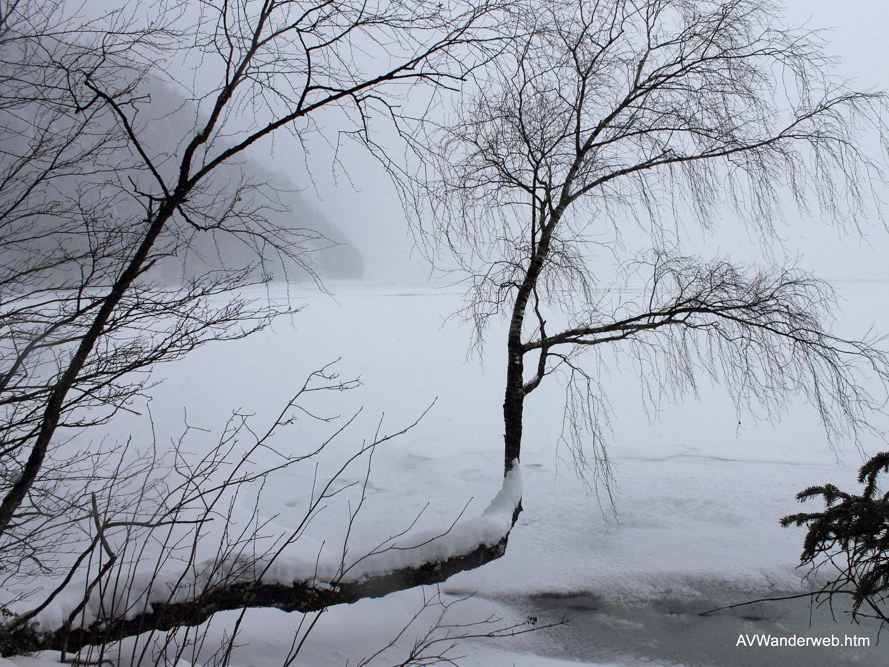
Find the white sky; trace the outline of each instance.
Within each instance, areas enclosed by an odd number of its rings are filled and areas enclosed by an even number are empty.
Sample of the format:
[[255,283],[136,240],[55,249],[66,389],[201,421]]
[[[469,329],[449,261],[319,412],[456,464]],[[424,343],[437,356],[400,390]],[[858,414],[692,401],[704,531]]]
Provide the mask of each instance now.
[[[365,256],[368,279],[385,281],[422,280],[427,270],[424,261],[412,255],[404,216],[394,195],[392,186],[371,161],[354,152],[349,159],[357,168],[349,175],[358,191],[344,181],[334,186],[326,165],[315,174],[317,193],[316,205],[353,239]],[[889,22],[889,3],[882,0],[791,0],[784,5],[788,24],[828,29],[829,52],[842,59],[835,70],[859,89],[889,89],[889,57],[884,33]],[[800,264],[827,279],[889,277],[885,257],[889,257],[889,233],[878,224],[871,225],[865,242],[855,236],[846,236],[824,225],[792,224],[781,231],[789,255],[800,257]],[[707,243],[723,253],[728,246],[741,259],[752,259],[755,253],[751,244],[745,252],[746,237],[739,239],[723,234]],[[305,195],[311,198],[316,195],[310,189]]]
[[[292,158],[296,153],[285,138],[275,138],[275,153],[269,160],[270,142],[251,155],[267,162],[269,167],[280,169],[297,185],[304,188],[306,198],[349,237],[364,255],[367,278],[374,281],[422,281],[428,273],[428,266],[412,249],[406,221],[391,184],[375,162],[355,148],[342,154],[350,175],[335,182],[331,175],[329,151],[319,142],[311,157],[313,183],[309,181],[303,160]],[[889,3],[885,0],[787,0],[784,4],[788,25],[828,29],[829,52],[841,58],[836,70],[857,88],[889,90],[889,61],[885,31],[889,23]],[[801,264],[828,279],[889,277],[884,257],[889,256],[889,233],[876,223],[866,230],[867,240],[842,235],[833,229],[811,224],[793,224],[781,231],[789,255],[801,255]],[[708,241],[718,252],[730,248],[744,260],[756,253],[746,239],[731,233]],[[98,0],[94,8],[121,6],[121,0]]]

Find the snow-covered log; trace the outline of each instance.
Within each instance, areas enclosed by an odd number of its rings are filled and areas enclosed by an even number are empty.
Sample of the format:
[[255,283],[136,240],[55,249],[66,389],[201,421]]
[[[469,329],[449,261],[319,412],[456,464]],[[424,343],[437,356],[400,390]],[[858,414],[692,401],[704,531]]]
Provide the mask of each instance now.
[[[167,631],[179,627],[200,625],[219,612],[250,607],[270,607],[289,612],[312,612],[336,605],[384,595],[411,587],[440,583],[456,573],[479,567],[504,555],[509,535],[521,509],[522,484],[517,460],[493,500],[481,516],[459,522],[444,532],[422,531],[384,545],[344,567],[342,563],[312,563],[281,558],[269,563],[205,563],[190,581],[180,576],[153,576],[140,583],[138,575],[126,592],[127,599],[144,601],[137,605],[113,598],[114,586],[107,587],[104,593],[94,592],[88,601],[60,598],[51,607],[24,623],[14,619],[0,626],[0,655],[6,656],[42,650],[76,651],[85,646],[110,642],[152,631]],[[82,608],[73,624],[66,622],[74,605]],[[258,577],[245,576],[246,571],[260,572]]]

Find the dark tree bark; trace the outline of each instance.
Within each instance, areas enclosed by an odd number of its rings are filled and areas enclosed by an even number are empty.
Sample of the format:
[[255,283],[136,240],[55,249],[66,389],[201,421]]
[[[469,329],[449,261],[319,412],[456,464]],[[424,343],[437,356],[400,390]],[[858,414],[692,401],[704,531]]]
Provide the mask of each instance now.
[[443,560],[427,562],[421,566],[405,568],[357,582],[342,581],[317,583],[300,581],[287,585],[276,583],[252,582],[230,583],[206,591],[185,602],[155,603],[143,612],[122,617],[99,620],[83,627],[65,627],[43,632],[38,626],[24,625],[0,630],[0,655],[9,656],[44,650],[52,650],[76,652],[87,646],[105,644],[151,631],[169,631],[177,628],[197,626],[207,621],[216,613],[252,607],[274,608],[287,612],[314,612],[334,605],[352,603],[365,598],[381,597],[400,590],[443,582],[456,573],[477,568],[502,556],[507,546],[508,535],[494,545],[480,545],[468,553]]

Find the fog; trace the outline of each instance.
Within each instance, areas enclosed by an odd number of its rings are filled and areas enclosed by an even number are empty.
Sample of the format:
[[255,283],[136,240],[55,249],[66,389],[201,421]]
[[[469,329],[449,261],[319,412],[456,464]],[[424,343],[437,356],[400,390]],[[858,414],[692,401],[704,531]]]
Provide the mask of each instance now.
[[[364,281],[421,283],[430,277],[430,266],[415,249],[408,222],[392,184],[380,165],[359,147],[346,142],[338,145],[340,166],[334,166],[335,147],[316,136],[308,142],[311,153],[306,160],[301,151],[293,151],[292,139],[278,137],[273,151],[264,145],[265,158],[285,172],[286,176],[303,190],[303,196],[342,232],[364,257]],[[816,208],[803,215],[791,204],[785,209],[786,221],[776,229],[780,244],[768,240],[765,254],[758,235],[740,226],[730,213],[707,234],[693,223],[684,225],[679,241],[682,252],[729,256],[740,262],[795,264],[827,280],[866,279],[889,276],[885,258],[889,245],[889,234],[881,221],[873,218],[861,227],[861,235],[853,229],[841,229],[824,219]],[[823,30],[827,53],[838,58],[834,71],[858,90],[889,90],[889,74],[885,66],[885,26],[889,17],[889,5],[871,0],[854,0],[842,3],[829,0],[788,2],[785,11],[787,24]],[[630,233],[624,238],[628,246],[642,250],[647,243],[644,235]],[[879,147],[875,136],[867,139],[870,155],[879,158]],[[395,155],[399,154],[400,144],[390,136]],[[885,202],[888,194],[883,190],[878,193]]]
[[[443,643],[465,628],[471,641],[494,618],[539,631],[569,614],[580,621],[495,659],[471,642],[465,653],[486,667],[547,664],[545,657],[640,664],[767,664],[767,657],[737,650],[739,632],[812,635],[853,631],[799,608],[769,607],[714,618],[708,610],[740,600],[793,593],[826,580],[797,569],[803,528],[784,530],[776,520],[797,510],[798,489],[827,481],[848,489],[863,458],[886,448],[889,353],[857,337],[889,330],[887,186],[865,181],[859,218],[831,219],[811,188],[801,208],[783,191],[784,213],[758,227],[756,196],[709,211],[709,199],[729,200],[736,182],[772,194],[764,177],[793,181],[796,152],[784,161],[769,121],[784,124],[800,78],[746,108],[719,97],[724,90],[743,99],[761,70],[731,69],[762,42],[735,31],[711,72],[706,71],[723,27],[744,16],[708,16],[717,33],[683,32],[664,76],[655,56],[634,62],[615,54],[610,76],[581,78],[592,111],[557,105],[576,80],[560,78],[557,11],[533,56],[546,65],[537,97],[524,97],[524,79],[507,72],[548,142],[550,104],[573,121],[556,125],[553,174],[578,175],[573,192],[606,192],[534,219],[532,243],[512,246],[492,264],[467,320],[486,327],[477,358],[467,354],[471,333],[444,318],[466,304],[446,256],[433,271],[387,171],[353,135],[364,120],[387,157],[410,168],[412,157],[386,115],[359,116],[375,99],[409,116],[444,120],[458,93],[430,92],[412,64],[394,92],[372,74],[388,56],[376,44],[333,40],[336,75],[371,86],[307,84],[317,70],[296,23],[269,42],[270,76],[253,48],[225,82],[219,41],[205,52],[179,39],[144,71],[113,71],[135,95],[122,112],[95,120],[97,155],[41,186],[38,160],[20,180],[50,202],[29,208],[5,236],[11,288],[3,287],[6,412],[0,530],[16,560],[11,575],[0,562],[0,655],[39,646],[72,650],[72,630],[84,645],[172,626],[171,634],[146,633],[162,652],[189,646],[164,664],[209,665],[208,650],[233,665],[352,665],[387,641],[412,643],[418,606],[406,586],[440,582],[444,600],[478,594],[453,625],[438,621]],[[875,3],[819,0],[790,5],[786,25],[824,28],[825,51],[838,57],[833,71],[853,90],[889,90],[882,31],[889,13]],[[702,267],[717,256],[736,264],[798,266],[835,285],[843,299],[835,322],[820,322],[820,292],[807,280],[749,277],[725,263]],[[504,165],[527,137],[507,130],[495,102],[490,126],[468,125]],[[22,122],[38,104],[26,96],[0,138],[12,156],[45,124]],[[653,260],[628,276],[616,270],[654,246],[668,251],[647,292],[635,288],[651,274]],[[573,119],[585,129],[604,114],[612,127],[594,134],[582,152],[594,166],[578,168]],[[812,651],[785,664],[860,664],[874,653],[836,656]],[[834,131],[833,147],[849,136],[826,121],[793,137],[796,148]],[[655,164],[678,173],[676,190],[650,179],[620,187]],[[654,82],[638,102],[624,99],[634,65]],[[889,164],[879,137],[862,134],[861,145],[875,164]],[[186,24],[204,3],[170,1]],[[72,12],[127,7],[122,0],[101,0]],[[193,631],[179,624],[200,622],[217,612],[233,612]],[[723,163],[726,169],[680,171],[686,164]],[[764,149],[774,161],[731,162]],[[142,638],[117,648],[136,658]],[[538,262],[570,279],[548,281]],[[850,154],[841,150],[819,164],[837,165]],[[294,661],[318,618],[320,631]],[[684,196],[701,207],[670,207]],[[507,181],[479,170],[484,184]],[[878,638],[876,624],[853,628]],[[9,627],[28,641],[6,640]]]
[[[443,279],[416,248],[408,220],[391,180],[381,165],[362,148],[338,133],[351,128],[329,112],[320,114],[320,131],[301,136],[299,141],[283,132],[249,150],[250,159],[278,177],[285,189],[296,188],[300,202],[312,210],[309,222],[318,215],[344,235],[336,240],[359,251],[361,257],[354,260],[362,265],[352,270],[340,265],[344,256],[337,258],[338,269],[329,277],[359,276],[367,282],[416,283]],[[889,234],[883,222],[873,217],[858,229],[839,227],[824,219],[817,208],[802,214],[791,204],[785,208],[786,221],[777,228],[777,239],[769,239],[764,250],[761,237],[740,225],[729,213],[708,232],[679,220],[680,236],[676,239],[682,252],[726,256],[741,262],[795,264],[827,280],[866,279],[889,276],[884,257],[889,246]],[[889,5],[872,0],[797,0],[784,3],[785,25],[820,30],[827,54],[837,59],[831,70],[857,90],[889,90],[889,73],[885,66],[886,40],[884,32],[889,16]],[[200,89],[218,74],[212,61],[174,63],[169,73],[169,84],[181,84],[180,91]],[[398,159],[404,148],[390,128],[377,129],[377,137]],[[622,231],[627,246],[643,250],[650,244],[644,234]],[[80,9],[83,13],[127,5],[116,0],[105,0]],[[872,157],[879,157],[878,137],[868,137],[864,142]],[[889,195],[884,187],[875,193],[883,201],[889,201]]]

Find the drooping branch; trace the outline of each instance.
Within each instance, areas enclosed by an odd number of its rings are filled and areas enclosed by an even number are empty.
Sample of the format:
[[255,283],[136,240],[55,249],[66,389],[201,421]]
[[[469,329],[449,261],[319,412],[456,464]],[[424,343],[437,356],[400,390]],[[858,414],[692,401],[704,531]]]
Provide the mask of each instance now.
[[[654,268],[655,275],[646,300],[650,309],[640,308],[640,313],[618,320],[572,327],[550,336],[541,335],[524,344],[525,349],[530,350],[563,344],[594,345],[630,337],[650,330],[672,325],[698,329],[711,328],[718,330],[723,326],[753,327],[800,344],[806,344],[821,348],[829,348],[843,341],[824,332],[817,319],[817,314],[824,306],[826,285],[800,272],[781,270],[774,274],[757,273],[750,278],[740,269],[726,262],[699,264],[691,258],[658,256]],[[720,333],[727,339],[733,337],[727,330]]]
[[604,313],[601,321],[571,327],[555,334],[537,336],[523,345],[526,351],[564,346],[584,347],[624,341],[651,358],[662,358],[667,365],[693,369],[692,357],[700,361],[704,372],[727,383],[728,388],[764,405],[779,405],[788,393],[801,392],[815,406],[829,435],[834,437],[848,427],[854,433],[860,428],[867,429],[866,413],[881,406],[863,387],[867,375],[882,383],[889,383],[889,355],[879,347],[881,340],[847,340],[831,333],[825,321],[832,303],[831,291],[825,284],[804,273],[787,269],[750,272],[724,261],[702,263],[689,258],[654,255],[653,276],[644,297],[621,307],[635,314],[612,320]]

